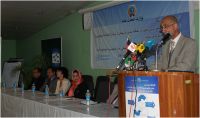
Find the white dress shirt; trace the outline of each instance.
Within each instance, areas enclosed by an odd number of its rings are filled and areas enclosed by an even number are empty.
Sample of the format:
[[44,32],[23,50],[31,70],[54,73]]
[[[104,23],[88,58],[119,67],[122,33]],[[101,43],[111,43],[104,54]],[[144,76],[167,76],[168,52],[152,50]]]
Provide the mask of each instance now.
[[174,42],[174,45],[173,50],[175,48],[177,43],[179,40],[181,36],[181,32],[173,39],[169,39]]

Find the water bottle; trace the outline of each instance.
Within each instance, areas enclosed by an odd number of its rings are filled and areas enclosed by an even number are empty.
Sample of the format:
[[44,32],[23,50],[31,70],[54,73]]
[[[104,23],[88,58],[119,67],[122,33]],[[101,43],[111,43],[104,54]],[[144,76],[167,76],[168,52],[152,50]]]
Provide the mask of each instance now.
[[91,95],[89,90],[87,90],[85,97],[86,95],[86,105],[88,105],[89,107],[90,103],[90,99]]
[[22,85],[21,90],[23,96],[24,93],[24,83],[22,81],[22,83],[21,87]]
[[35,95],[35,91],[36,87],[34,83],[32,85],[32,91],[33,95]]
[[14,92],[16,92],[16,82],[14,82],[13,85]]
[[59,95],[61,96],[59,97],[63,97],[64,96],[64,92],[65,91],[61,90]]
[[6,82],[3,82],[3,89],[6,89]]
[[6,82],[4,80],[2,83],[3,91],[6,92]]
[[45,87],[45,95],[48,99],[49,95],[49,89],[47,84]]

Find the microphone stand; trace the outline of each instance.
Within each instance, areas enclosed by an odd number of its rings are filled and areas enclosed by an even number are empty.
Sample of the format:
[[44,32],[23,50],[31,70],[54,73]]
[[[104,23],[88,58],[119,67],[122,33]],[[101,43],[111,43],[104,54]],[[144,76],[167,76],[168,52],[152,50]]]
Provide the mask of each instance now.
[[170,34],[172,33],[167,33],[163,38],[156,46],[156,55],[155,59],[156,57],[155,61],[156,60],[155,64],[156,66],[154,70],[151,71],[161,71],[159,70],[158,69],[158,53],[159,49],[166,41],[170,39],[172,35]]
[[155,61],[155,69],[151,71],[159,72],[161,70],[158,70],[158,52],[160,47],[161,47],[163,43],[162,39],[156,46],[156,50]]

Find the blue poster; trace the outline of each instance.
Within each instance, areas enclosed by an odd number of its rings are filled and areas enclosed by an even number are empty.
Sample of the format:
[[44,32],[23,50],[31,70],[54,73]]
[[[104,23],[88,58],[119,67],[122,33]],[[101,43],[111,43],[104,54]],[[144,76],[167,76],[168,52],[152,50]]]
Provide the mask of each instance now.
[[[93,14],[93,21],[91,35],[91,64],[93,68],[101,68],[105,69],[112,68],[116,68],[126,51],[125,47],[127,38],[129,35],[132,42],[141,43],[150,40],[154,40],[157,42],[162,39],[162,35],[160,31],[160,21],[164,16],[169,15],[175,15],[179,21],[180,29],[183,35],[190,37],[190,21],[189,2],[187,1],[132,1],[125,3],[111,7],[95,11]],[[147,59],[147,65],[150,66],[154,64],[154,56],[152,56]]]
[[125,90],[126,108],[126,116],[129,117],[160,117],[159,97],[158,82],[158,77],[156,76],[127,76],[125,79]]

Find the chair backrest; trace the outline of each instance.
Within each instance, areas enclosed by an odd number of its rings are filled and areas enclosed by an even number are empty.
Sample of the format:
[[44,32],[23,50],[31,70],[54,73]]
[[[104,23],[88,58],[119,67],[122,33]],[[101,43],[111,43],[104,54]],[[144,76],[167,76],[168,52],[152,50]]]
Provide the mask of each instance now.
[[[107,100],[109,96],[109,77],[105,76],[98,76],[96,81],[95,94],[95,100],[98,102],[102,102],[106,103]],[[110,83],[110,94],[111,94],[114,87],[114,84],[112,83]]]
[[94,86],[93,77],[90,75],[82,75],[84,81],[84,85],[85,83],[87,90],[88,88],[91,94],[92,100],[94,97]]

